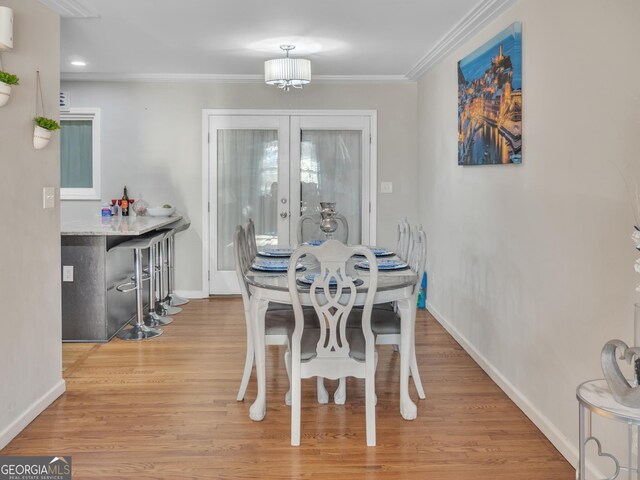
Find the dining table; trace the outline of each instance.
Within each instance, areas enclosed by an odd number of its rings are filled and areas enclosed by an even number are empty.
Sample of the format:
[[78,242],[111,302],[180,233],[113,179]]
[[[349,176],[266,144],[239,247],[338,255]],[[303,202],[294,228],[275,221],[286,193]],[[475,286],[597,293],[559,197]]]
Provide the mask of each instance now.
[[[390,271],[378,269],[378,284],[373,304],[383,304],[394,301],[401,320],[400,381],[400,413],[405,420],[414,420],[417,415],[417,406],[410,398],[408,387],[409,383],[410,363],[414,341],[414,329],[416,310],[414,291],[416,287],[417,273],[407,267],[406,269]],[[280,272],[258,271],[251,269],[245,274],[250,292],[250,308],[257,380],[257,397],[250,409],[250,418],[255,421],[262,421],[266,414],[266,376],[265,315],[270,303],[291,304],[291,300],[286,271]],[[355,266],[365,258],[353,257],[347,264],[347,275],[363,280],[356,288],[355,306],[363,306],[367,297],[369,272]],[[319,263],[308,255],[301,259],[301,270],[298,277],[319,272]],[[301,282],[297,282],[302,306],[312,306],[308,288]]]

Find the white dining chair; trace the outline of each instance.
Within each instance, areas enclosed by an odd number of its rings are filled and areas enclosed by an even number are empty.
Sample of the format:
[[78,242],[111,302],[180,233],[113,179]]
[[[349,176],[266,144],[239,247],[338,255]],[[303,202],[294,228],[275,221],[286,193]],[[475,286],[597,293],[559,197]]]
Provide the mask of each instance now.
[[[256,239],[251,227],[253,222],[249,221],[248,228],[243,230],[242,226],[238,226],[234,235],[234,251],[237,276],[243,302],[247,336],[247,345],[243,375],[237,397],[237,401],[243,401],[255,360],[252,331],[252,323],[250,313],[250,292],[245,274],[249,269],[255,257],[251,252],[251,238]],[[265,345],[286,345],[289,350],[289,341],[288,332],[293,330],[294,320],[292,305],[271,302],[265,315]],[[317,398],[319,403],[328,403],[328,393],[324,387],[322,379],[318,378],[318,385]],[[313,308],[305,308],[304,313],[308,323],[313,321]],[[285,395],[285,405],[291,405],[291,387]],[[287,371],[288,377],[290,377],[289,371]]]
[[[376,335],[376,342],[380,345],[395,345],[397,351],[401,351],[401,321],[399,313],[392,309],[386,308],[373,308],[371,324],[373,330]],[[421,287],[421,281],[425,271],[427,248],[426,235],[421,226],[417,226],[411,233],[411,239],[410,258],[406,259],[410,268],[417,273],[417,279],[413,289],[411,300],[413,308],[413,328],[415,328],[415,319],[416,307],[419,291]],[[420,398],[425,399],[425,395],[418,368],[415,350],[415,339],[411,349],[410,372],[416,389]]]
[[255,231],[255,225],[252,219],[249,217],[245,230],[245,234],[246,234],[249,259],[251,261],[256,257],[258,252]]
[[[349,247],[336,240],[329,240],[319,247],[305,246],[297,249],[291,257],[288,272],[288,282],[295,318],[295,329],[290,333],[291,351],[284,354],[291,373],[292,395],[291,445],[296,446],[300,445],[301,417],[301,379],[315,377],[337,379],[351,376],[365,379],[366,429],[367,446],[376,446],[375,409],[375,368],[376,364],[375,337],[371,328],[371,314],[378,281],[378,271],[375,257],[369,249],[361,246]],[[345,273],[347,261],[356,254],[364,255],[372,266],[367,279],[367,289],[362,316],[361,328],[347,328],[347,320],[353,309],[356,298],[356,281]],[[300,289],[295,268],[298,261],[304,254],[317,259],[320,265],[320,270],[307,291]],[[316,316],[316,326],[311,326],[305,322],[301,298],[308,294]]]
[[411,240],[411,230],[410,225],[406,217],[404,217],[399,220],[397,228],[397,236],[396,255],[405,262],[408,258]]
[[[299,246],[305,241],[314,240],[321,240],[325,239],[325,234],[320,230],[320,226],[322,218],[319,212],[312,214],[307,214],[300,217],[297,227],[297,240]],[[335,217],[339,224],[338,228],[333,235],[333,238],[346,244],[348,243],[349,229],[346,217],[340,214],[336,214]],[[310,238],[305,238],[304,229],[305,224],[310,224],[314,226],[314,231]]]
[[[242,226],[238,226],[234,234],[234,251],[237,276],[243,302],[247,336],[245,362],[243,375],[237,397],[237,401],[243,401],[254,363],[254,349],[252,337],[252,324],[250,312],[250,292],[245,275],[249,268],[253,259],[250,256],[246,233]],[[276,304],[270,304],[265,316],[265,345],[289,345],[288,331],[293,328],[294,319],[292,307]]]
[[[386,303],[373,305],[371,324],[376,337],[376,345],[393,345],[395,351],[401,352],[401,320],[400,315],[394,307],[393,303]],[[407,264],[417,274],[417,278],[410,301],[413,307],[413,328],[415,328],[415,307],[421,284],[421,280],[425,270],[426,256],[426,235],[420,226],[411,232],[411,258],[407,259]],[[410,371],[415,387],[420,399],[426,399],[418,368],[414,342],[411,350]],[[340,384],[334,393],[334,402],[338,404],[346,403],[346,384],[341,380]],[[359,309],[356,309],[349,321],[349,328],[360,328]]]

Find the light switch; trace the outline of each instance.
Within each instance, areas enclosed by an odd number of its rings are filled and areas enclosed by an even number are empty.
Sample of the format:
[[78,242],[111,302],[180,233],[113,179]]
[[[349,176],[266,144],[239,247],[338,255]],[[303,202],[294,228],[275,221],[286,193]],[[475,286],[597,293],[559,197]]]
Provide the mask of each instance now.
[[392,182],[381,182],[380,187],[380,189],[381,193],[385,194],[389,194],[393,192],[393,186]]
[[63,282],[73,282],[74,280],[74,267],[71,265],[63,265],[62,270],[62,276]]
[[47,209],[54,208],[55,206],[55,188],[53,187],[44,187],[43,190],[43,209]]

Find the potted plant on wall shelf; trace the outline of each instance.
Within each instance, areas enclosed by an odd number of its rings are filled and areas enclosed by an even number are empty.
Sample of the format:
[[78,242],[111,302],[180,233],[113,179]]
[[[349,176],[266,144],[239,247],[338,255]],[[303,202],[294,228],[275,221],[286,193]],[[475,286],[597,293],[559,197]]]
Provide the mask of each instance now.
[[0,70],[0,107],[4,106],[8,101],[10,97],[12,85],[19,85],[19,78],[15,75]]
[[34,119],[36,124],[34,129],[33,144],[35,149],[41,149],[47,146],[51,138],[52,132],[60,128],[59,124],[55,120],[40,116]]

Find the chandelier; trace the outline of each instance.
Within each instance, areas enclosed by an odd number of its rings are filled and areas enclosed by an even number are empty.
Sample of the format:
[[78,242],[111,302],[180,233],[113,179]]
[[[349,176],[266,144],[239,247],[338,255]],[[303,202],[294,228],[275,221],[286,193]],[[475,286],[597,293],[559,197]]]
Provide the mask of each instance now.
[[309,59],[297,58],[290,58],[288,53],[296,47],[293,45],[281,45],[280,47],[287,55],[283,58],[279,58],[265,61],[265,82],[270,85],[276,85],[281,89],[288,91],[292,88],[300,89],[311,81],[311,65]]

